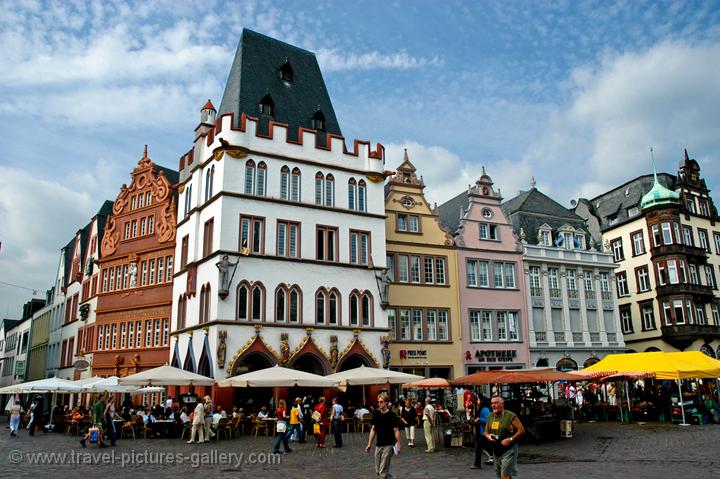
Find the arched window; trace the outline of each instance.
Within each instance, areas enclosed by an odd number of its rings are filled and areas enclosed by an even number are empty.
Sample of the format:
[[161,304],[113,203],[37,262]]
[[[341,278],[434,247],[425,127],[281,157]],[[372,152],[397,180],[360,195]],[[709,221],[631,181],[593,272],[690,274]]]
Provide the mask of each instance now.
[[185,189],[185,201],[184,208],[185,206],[184,216],[188,216],[189,213],[192,207],[192,184],[188,184]]
[[348,209],[354,210],[355,208],[356,186],[356,182],[354,178],[350,178],[348,182]]
[[213,192],[214,170],[214,164],[206,170],[205,187],[205,201],[208,201],[212,196]]
[[328,174],[325,179],[325,206],[334,206],[334,178],[332,174]]
[[253,287],[252,294],[252,298],[251,307],[252,315],[251,317],[252,321],[262,321],[262,311],[264,310],[263,305],[264,290],[261,285],[257,285]]
[[275,322],[286,322],[286,310],[287,312],[286,303],[286,295],[284,287],[279,286],[275,294]]
[[237,288],[237,321],[262,321],[264,312],[264,287],[260,282],[251,284],[246,281],[242,281]]
[[241,321],[247,321],[249,316],[248,314],[249,298],[249,290],[246,284],[241,283],[238,287],[237,292],[237,319]]
[[318,290],[315,297],[316,305],[316,324],[325,324],[325,294],[322,290]]
[[289,198],[288,191],[289,180],[290,172],[289,168],[286,166],[281,167],[280,195],[281,199],[287,200]]
[[293,287],[290,291],[289,298],[289,323],[300,323],[301,299],[301,293],[297,287]]
[[292,83],[294,79],[294,73],[289,61],[286,60],[284,64],[280,67],[279,74],[280,72],[280,77],[284,82]]
[[209,283],[201,287],[200,300],[200,308],[199,321],[202,325],[202,323],[207,323],[210,319],[210,292],[211,288]]
[[297,167],[292,170],[291,182],[290,199],[293,201],[300,201],[301,197],[301,171]]
[[324,176],[321,172],[317,172],[315,176],[315,204],[319,205],[323,205],[323,196]]
[[261,100],[258,106],[259,113],[262,115],[272,116],[274,108],[274,103],[270,95],[265,95]]
[[177,312],[177,328],[178,330],[186,328],[186,298],[184,294],[179,296]]
[[362,317],[362,326],[372,326],[372,297],[370,293],[366,291],[362,297],[362,309],[361,313]]
[[257,169],[257,181],[255,194],[259,196],[265,196],[266,179],[267,167],[264,162],[259,162]]
[[359,211],[367,211],[366,184],[364,180],[360,180],[358,184],[358,196],[357,203]]
[[325,117],[321,110],[317,110],[313,115],[311,119],[311,128],[317,130],[324,130],[326,121],[325,122]]
[[245,173],[246,175],[245,180],[244,193],[250,195],[254,194],[255,174],[255,164],[253,160],[249,160],[246,162]]
[[332,325],[336,325],[340,323],[339,315],[340,309],[340,298],[339,293],[334,290],[332,290],[329,295],[328,304],[328,324]]
[[353,291],[350,296],[350,326],[358,326],[360,325],[369,327],[373,325],[373,299],[372,294],[368,291],[361,292]]

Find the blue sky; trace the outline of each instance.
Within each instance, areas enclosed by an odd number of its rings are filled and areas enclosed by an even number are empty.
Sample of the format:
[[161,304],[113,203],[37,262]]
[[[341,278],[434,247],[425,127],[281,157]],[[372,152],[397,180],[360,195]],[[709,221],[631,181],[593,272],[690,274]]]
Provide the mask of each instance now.
[[[685,147],[699,161],[711,189],[720,183],[720,69],[720,6],[718,2],[609,1],[583,2],[445,1],[184,2],[150,0],[141,2],[0,2],[0,107],[2,138],[0,145],[0,280],[44,290],[52,283],[60,249],[106,199],[113,199],[148,143],[151,159],[177,169],[179,156],[190,148],[200,108],[209,97],[218,107],[242,27],[247,27],[316,52],[345,137],[367,139],[386,145],[388,167],[396,167],[405,146],[428,186],[426,192],[431,201],[443,202],[475,181],[483,164],[508,200],[536,178],[540,189],[564,204],[580,196],[591,197],[649,170],[649,147],[654,146],[659,169],[673,173]],[[14,317],[30,292],[0,285],[0,316]]]

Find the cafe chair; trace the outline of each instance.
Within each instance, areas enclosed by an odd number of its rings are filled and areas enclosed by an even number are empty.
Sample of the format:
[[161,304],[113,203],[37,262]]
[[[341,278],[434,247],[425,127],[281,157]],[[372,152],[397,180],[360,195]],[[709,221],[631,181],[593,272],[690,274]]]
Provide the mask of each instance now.
[[371,427],[372,414],[370,413],[367,413],[363,414],[359,422],[360,432],[364,432],[365,425],[366,426]]
[[120,433],[120,437],[122,438],[129,437],[131,434],[133,439],[136,439],[135,430],[135,424],[131,421],[125,421],[121,427]]
[[259,419],[255,419],[253,435],[256,437],[262,432],[264,435],[268,436],[269,434],[269,421],[267,421]]

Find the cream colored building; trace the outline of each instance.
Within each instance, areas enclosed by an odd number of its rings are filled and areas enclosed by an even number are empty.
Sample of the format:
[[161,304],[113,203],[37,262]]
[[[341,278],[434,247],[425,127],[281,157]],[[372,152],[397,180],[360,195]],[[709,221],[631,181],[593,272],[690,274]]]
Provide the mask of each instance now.
[[718,291],[718,267],[720,263],[720,220],[697,162],[686,155],[680,163],[677,177],[665,173],[640,177],[591,200],[581,200],[574,211],[588,220],[591,231],[596,228],[601,231],[605,249],[612,253],[618,266],[615,275],[621,325],[627,347],[634,351],[685,351],[700,350],[716,358],[720,347],[720,295]]
[[429,205],[423,193],[425,187],[422,177],[416,176],[416,169],[410,161],[406,150],[402,163],[397,169],[397,174],[387,183],[385,200],[386,222],[388,291],[385,295],[383,278],[378,279],[383,305],[387,312],[390,341],[390,368],[429,377],[452,378],[463,375],[460,320],[457,285],[457,266],[452,237],[441,227],[438,216]]

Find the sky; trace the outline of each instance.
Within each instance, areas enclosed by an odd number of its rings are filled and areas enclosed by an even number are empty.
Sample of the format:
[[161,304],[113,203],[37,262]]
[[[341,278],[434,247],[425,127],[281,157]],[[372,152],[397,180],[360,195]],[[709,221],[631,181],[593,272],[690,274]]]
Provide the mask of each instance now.
[[426,1],[161,1],[0,1],[0,317],[18,318],[22,303],[53,285],[61,248],[89,221],[105,199],[114,200],[148,143],[149,155],[157,164],[177,169],[179,157],[190,148],[202,105],[210,98],[218,107],[242,29],[246,27],[315,52],[345,137],[383,143],[390,170],[400,163],[404,147],[425,181],[428,201],[442,203],[468,187],[485,168],[507,200],[529,187],[534,176],[538,188],[565,206],[578,197],[592,197],[651,170],[649,148],[653,146],[658,170],[675,173],[684,148],[698,161],[711,190],[720,183],[720,4],[716,1]]

